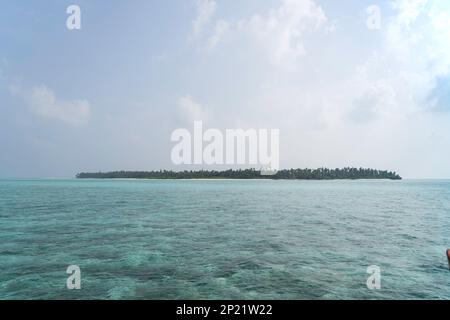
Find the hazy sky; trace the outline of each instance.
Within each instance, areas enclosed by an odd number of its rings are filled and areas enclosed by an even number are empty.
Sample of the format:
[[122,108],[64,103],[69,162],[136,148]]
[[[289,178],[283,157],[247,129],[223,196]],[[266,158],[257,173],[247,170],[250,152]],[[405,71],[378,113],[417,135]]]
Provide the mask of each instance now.
[[[73,177],[78,171],[141,170],[175,168],[170,159],[170,133],[178,127],[191,128],[194,120],[203,120],[205,126],[212,128],[280,128],[280,167],[330,167],[359,166],[395,170],[405,177],[428,178],[450,178],[450,2],[446,0],[402,0],[398,1],[260,0],[86,1],[35,1],[2,1],[0,13],[0,177]],[[71,3],[81,7],[81,30],[68,30],[66,9]],[[366,9],[372,5],[379,6],[381,19],[379,29],[369,29],[366,22],[375,11]]]

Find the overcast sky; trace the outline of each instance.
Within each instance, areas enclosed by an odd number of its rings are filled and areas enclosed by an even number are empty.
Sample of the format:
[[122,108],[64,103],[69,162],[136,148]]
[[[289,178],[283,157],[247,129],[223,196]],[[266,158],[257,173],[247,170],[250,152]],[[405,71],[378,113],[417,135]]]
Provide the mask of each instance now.
[[[194,120],[202,120],[208,128],[280,128],[280,167],[332,167],[357,166],[394,170],[408,178],[450,178],[450,4],[448,0],[350,1],[310,0],[244,0],[90,1],[43,1],[2,1],[0,13],[0,178],[72,177],[81,171],[176,169],[171,160],[171,132],[178,127],[192,129]],[[68,30],[66,9],[71,3],[81,7],[81,30]],[[377,4],[381,14],[379,29],[368,28],[367,23],[374,11],[367,8]]]

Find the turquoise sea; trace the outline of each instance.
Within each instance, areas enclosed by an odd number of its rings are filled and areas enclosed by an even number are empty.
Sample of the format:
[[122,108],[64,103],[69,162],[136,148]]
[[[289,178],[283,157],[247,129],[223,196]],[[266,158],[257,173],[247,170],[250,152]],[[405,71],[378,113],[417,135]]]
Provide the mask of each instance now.
[[[158,180],[16,180],[0,182],[0,299],[450,299],[450,273],[444,251],[450,247],[450,181],[405,180],[401,181],[304,181],[236,180],[180,181]],[[77,264],[81,270],[81,290],[67,290],[66,285],[66,267]],[[367,269],[371,264],[381,267],[381,290],[369,290],[366,285]]]

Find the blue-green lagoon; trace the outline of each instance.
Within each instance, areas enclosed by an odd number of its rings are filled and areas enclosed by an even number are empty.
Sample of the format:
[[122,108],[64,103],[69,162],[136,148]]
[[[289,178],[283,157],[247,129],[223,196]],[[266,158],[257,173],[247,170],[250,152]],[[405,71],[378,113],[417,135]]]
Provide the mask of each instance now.
[[[0,180],[0,299],[450,299],[450,273],[444,251],[450,247],[450,181],[414,180],[392,181],[287,181],[253,180]],[[81,268],[82,290],[67,290],[68,265],[77,265]],[[381,289],[369,290],[366,283],[368,277],[367,266],[376,265],[381,268]]]

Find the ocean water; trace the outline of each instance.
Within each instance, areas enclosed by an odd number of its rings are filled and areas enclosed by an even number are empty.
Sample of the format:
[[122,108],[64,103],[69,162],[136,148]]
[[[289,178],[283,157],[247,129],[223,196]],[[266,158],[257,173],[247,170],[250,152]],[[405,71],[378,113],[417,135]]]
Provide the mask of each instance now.
[[[278,181],[212,180],[208,181],[64,180],[31,180],[27,181],[0,181],[0,299],[450,299],[450,274],[445,253],[450,246],[450,181]],[[367,288],[367,266],[376,265],[381,268],[381,288],[373,291]],[[81,290],[67,290],[68,265],[78,265],[81,270]]]

